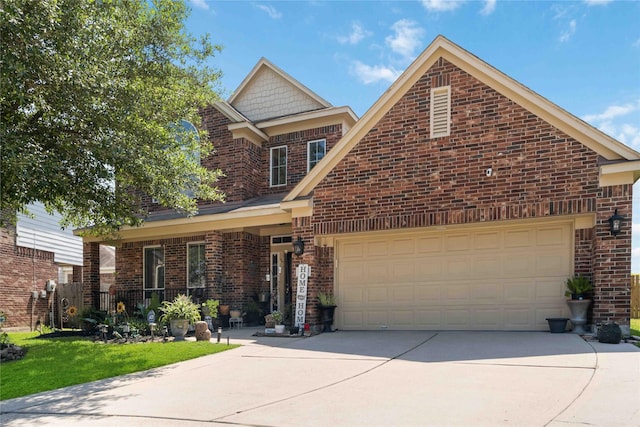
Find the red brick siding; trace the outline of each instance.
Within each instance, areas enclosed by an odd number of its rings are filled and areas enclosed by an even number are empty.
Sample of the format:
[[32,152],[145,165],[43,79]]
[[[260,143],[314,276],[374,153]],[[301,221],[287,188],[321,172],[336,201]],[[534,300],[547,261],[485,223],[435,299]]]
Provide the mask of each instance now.
[[[320,139],[326,139],[326,149],[328,153],[342,136],[342,125],[331,125],[328,126],[274,136],[264,145],[264,149],[262,161],[263,167],[263,179],[264,185],[262,190],[264,194],[273,194],[291,191],[294,187],[307,173],[307,142]],[[270,187],[270,151],[272,147],[287,146],[287,186]]]
[[261,283],[268,268],[269,254],[269,238],[243,232],[223,233],[223,251],[224,255],[221,303],[230,305],[232,307],[242,308],[250,298],[254,298],[264,287]]
[[[598,203],[594,241],[593,273],[594,289],[593,319],[595,323],[600,323],[614,321],[620,324],[628,325],[630,317],[630,279],[631,257],[631,242],[632,230],[631,223],[632,201],[632,184],[602,188]],[[618,213],[627,219],[622,228],[621,233],[616,236],[611,235],[608,219],[614,212],[618,208]]]
[[34,303],[30,293],[35,290],[40,291],[45,289],[46,281],[52,279],[57,281],[58,275],[58,267],[54,262],[54,253],[15,246],[15,229],[0,228],[0,310],[5,311],[6,321],[2,327],[7,328],[33,328],[38,320],[46,324],[50,323],[48,315],[51,294],[47,294],[47,299],[38,298]]
[[[590,150],[448,62],[440,60],[374,127],[314,190],[314,230],[316,234],[412,227],[533,217],[594,211],[598,187],[597,155]],[[429,95],[433,80],[439,80],[451,82],[452,119],[451,136],[429,139]],[[492,168],[494,173],[490,178],[485,175],[486,168]]]

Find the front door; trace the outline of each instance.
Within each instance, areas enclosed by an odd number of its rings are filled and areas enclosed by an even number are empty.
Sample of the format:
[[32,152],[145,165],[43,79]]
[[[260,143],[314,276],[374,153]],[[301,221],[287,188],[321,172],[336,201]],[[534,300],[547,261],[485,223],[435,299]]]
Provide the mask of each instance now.
[[292,264],[292,260],[291,243],[290,242],[279,244],[272,244],[271,249],[271,260],[270,275],[271,281],[270,285],[271,299],[270,305],[271,311],[277,310],[282,312],[285,318],[288,319],[288,311],[290,311],[292,300],[292,281],[291,283],[292,274],[291,270]]

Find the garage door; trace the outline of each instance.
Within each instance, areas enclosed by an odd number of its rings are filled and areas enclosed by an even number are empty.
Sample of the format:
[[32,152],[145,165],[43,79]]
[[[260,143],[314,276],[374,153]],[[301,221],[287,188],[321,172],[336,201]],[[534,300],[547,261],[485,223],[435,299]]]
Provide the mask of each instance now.
[[568,314],[564,297],[564,282],[573,272],[573,226],[569,223],[522,227],[478,228],[461,231],[426,231],[392,234],[372,234],[365,237],[336,239],[336,289],[338,297],[337,326],[343,329],[381,329],[470,330],[549,330],[545,318]]

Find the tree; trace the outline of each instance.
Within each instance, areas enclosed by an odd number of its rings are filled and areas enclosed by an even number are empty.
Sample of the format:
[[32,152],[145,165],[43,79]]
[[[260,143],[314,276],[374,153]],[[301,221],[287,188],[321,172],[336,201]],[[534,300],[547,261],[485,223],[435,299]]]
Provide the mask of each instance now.
[[185,120],[200,125],[199,109],[217,100],[220,72],[206,64],[221,48],[211,43],[208,35],[198,39],[185,31],[185,21],[190,12],[183,1],[169,0],[144,1],[76,0],[3,0],[0,4],[0,41],[2,48],[0,59],[0,181],[1,211],[23,212],[29,203],[40,201],[50,210],[56,210],[63,214],[65,226],[90,227],[95,234],[113,231],[124,225],[139,225],[147,212],[141,208],[141,193],[153,198],[160,204],[193,214],[198,210],[195,198],[219,201],[223,196],[214,184],[220,173],[202,167],[197,159],[203,158],[213,150],[203,131],[191,132],[180,124]]

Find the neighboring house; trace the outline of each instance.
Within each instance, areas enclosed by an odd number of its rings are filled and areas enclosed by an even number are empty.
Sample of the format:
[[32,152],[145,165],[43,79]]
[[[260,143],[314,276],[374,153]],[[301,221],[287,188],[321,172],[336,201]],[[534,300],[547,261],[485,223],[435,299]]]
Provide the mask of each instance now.
[[[588,275],[594,283],[592,321],[629,325],[632,187],[640,172],[640,154],[551,103],[443,37],[438,37],[358,121],[348,107],[334,107],[263,58],[227,102],[219,103],[203,111],[203,123],[217,151],[201,163],[226,173],[219,186],[227,195],[227,203],[203,204],[197,217],[186,218],[145,201],[152,212],[144,227],[123,229],[116,257],[116,288],[148,299],[155,291],[164,297],[180,292],[219,298],[222,304],[242,306],[263,291],[272,290],[271,308],[285,309],[295,293],[295,267],[303,262],[311,266],[307,312],[310,322],[318,321],[315,295],[320,291],[333,291],[337,297],[336,326],[341,329],[547,330],[546,317],[567,316],[563,283],[572,274]],[[85,290],[96,298],[99,239],[85,238]],[[608,220],[616,211],[626,219],[618,235],[611,234]],[[304,240],[304,255],[292,256],[292,240]]]
[[34,327],[37,321],[50,324],[49,314],[51,309],[52,293],[46,291],[46,284],[49,279],[57,283],[64,283],[72,281],[75,273],[79,282],[81,279],[83,258],[82,253],[83,247],[81,238],[74,236],[71,230],[62,230],[59,223],[61,218],[59,214],[49,215],[40,203],[28,206],[30,216],[18,215],[15,227],[0,228],[0,309],[5,312],[7,319],[4,327],[15,328]]

